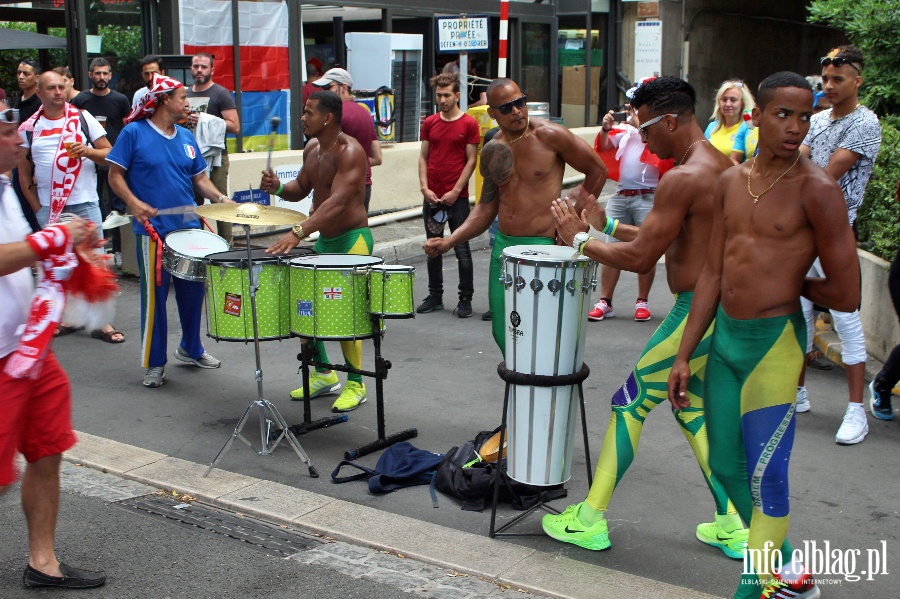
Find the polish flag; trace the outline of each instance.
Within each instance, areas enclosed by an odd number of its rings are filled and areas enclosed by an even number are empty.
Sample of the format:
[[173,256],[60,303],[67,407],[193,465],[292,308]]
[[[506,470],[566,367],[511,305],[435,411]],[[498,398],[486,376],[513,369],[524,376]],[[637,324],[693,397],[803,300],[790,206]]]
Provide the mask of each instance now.
[[[241,81],[242,91],[268,91],[290,88],[288,60],[288,13],[286,3],[282,0],[240,0],[238,4],[239,17]],[[190,55],[203,51],[215,57],[215,73],[213,80],[230,90],[235,91],[231,0],[180,0],[180,29],[183,54]]]

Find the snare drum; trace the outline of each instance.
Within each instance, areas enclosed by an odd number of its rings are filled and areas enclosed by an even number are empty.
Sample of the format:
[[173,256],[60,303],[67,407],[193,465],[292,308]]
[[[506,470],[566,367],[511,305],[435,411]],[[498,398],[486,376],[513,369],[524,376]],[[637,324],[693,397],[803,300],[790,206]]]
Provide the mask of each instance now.
[[[567,247],[522,245],[504,249],[502,279],[505,289],[506,348],[505,355],[507,368],[520,373],[543,375],[563,375],[575,373],[581,368],[591,291],[596,285],[596,264]],[[507,414],[508,440],[508,473],[514,480],[536,485],[553,485],[568,481],[570,475],[578,402],[577,390],[574,386],[542,387],[516,385],[511,387]]]
[[413,305],[413,288],[415,273],[415,267],[395,265],[380,265],[369,268],[369,313],[386,318],[410,318],[415,316]]
[[[250,341],[254,339],[250,289],[250,274],[246,249],[207,255],[206,273],[207,289],[207,322],[208,336],[216,340],[235,341]],[[290,306],[288,288],[288,261],[292,258],[314,254],[311,248],[296,248],[285,256],[266,254],[264,249],[252,249],[253,269],[258,287],[256,295],[258,333],[260,341],[290,337]]]
[[228,241],[213,233],[199,229],[184,229],[169,233],[165,238],[163,254],[163,266],[172,276],[191,281],[204,281],[206,274],[204,258],[210,254],[228,251]]
[[380,257],[353,255],[323,254],[321,255],[296,258],[289,261],[290,303],[290,331],[303,338],[345,340],[371,338],[374,334],[369,314],[367,292],[369,267],[384,263]]

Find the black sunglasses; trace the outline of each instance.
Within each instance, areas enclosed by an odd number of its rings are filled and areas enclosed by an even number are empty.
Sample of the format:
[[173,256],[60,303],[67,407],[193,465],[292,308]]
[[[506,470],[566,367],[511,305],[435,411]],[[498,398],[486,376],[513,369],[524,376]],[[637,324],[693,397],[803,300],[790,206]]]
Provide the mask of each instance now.
[[0,122],[10,124],[20,124],[20,111],[17,109],[8,109],[4,111],[0,111]]
[[526,95],[524,94],[516,99],[502,104],[497,106],[490,106],[497,110],[502,115],[506,115],[510,114],[513,108],[521,109],[525,107],[526,103]]
[[847,64],[856,70],[860,75],[861,73],[860,68],[858,67],[849,60],[843,57],[834,57],[834,58],[826,56],[820,59],[820,63],[823,67],[826,66],[833,65],[838,68],[846,64]]

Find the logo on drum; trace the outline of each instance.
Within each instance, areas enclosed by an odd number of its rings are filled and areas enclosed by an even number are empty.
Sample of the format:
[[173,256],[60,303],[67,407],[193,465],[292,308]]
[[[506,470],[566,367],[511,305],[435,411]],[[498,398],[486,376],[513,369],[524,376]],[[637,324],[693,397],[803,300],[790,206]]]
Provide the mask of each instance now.
[[184,149],[186,156],[190,158],[192,160],[196,158],[196,155],[194,147],[190,144],[183,144]]
[[520,314],[516,311],[512,311],[509,316],[511,325],[512,325],[509,330],[513,337],[518,339],[524,337],[524,331],[518,328],[521,323],[521,318]]
[[329,300],[338,300],[342,299],[342,287],[325,287],[323,293],[324,299]]
[[242,299],[240,295],[229,293],[225,293],[224,314],[239,317],[241,314],[241,309]]
[[298,316],[305,317],[312,317],[312,301],[304,300],[298,300],[297,307],[297,312]]

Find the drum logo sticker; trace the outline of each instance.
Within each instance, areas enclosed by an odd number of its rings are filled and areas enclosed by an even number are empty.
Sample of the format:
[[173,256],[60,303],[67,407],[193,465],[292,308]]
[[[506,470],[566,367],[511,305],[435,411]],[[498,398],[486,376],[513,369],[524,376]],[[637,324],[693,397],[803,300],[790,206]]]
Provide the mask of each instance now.
[[240,295],[229,293],[225,293],[224,311],[225,314],[239,317],[241,314],[241,307],[242,299]]
[[312,301],[306,300],[298,300],[297,307],[297,312],[298,316],[305,317],[312,317]]
[[184,149],[186,156],[190,158],[192,160],[196,158],[196,153],[194,148],[193,145],[189,144],[183,144]]
[[326,287],[323,291],[323,295],[324,299],[329,300],[338,300],[342,299],[342,287]]
[[519,340],[524,337],[524,331],[518,328],[521,323],[521,318],[520,314],[516,311],[512,311],[509,316],[511,325],[513,325],[509,327],[509,330],[515,340]]

